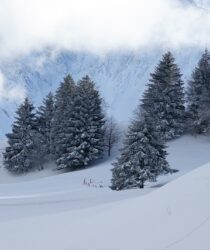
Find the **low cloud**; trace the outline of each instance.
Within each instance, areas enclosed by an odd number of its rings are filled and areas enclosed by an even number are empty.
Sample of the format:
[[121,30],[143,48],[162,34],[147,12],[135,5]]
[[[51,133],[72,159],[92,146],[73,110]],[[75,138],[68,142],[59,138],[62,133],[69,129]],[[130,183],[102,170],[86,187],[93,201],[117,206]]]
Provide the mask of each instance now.
[[58,49],[80,50],[86,50],[98,53],[116,49],[133,49],[148,48],[156,46],[172,47],[189,46],[196,46],[205,47],[210,44],[210,14],[206,9],[198,8],[193,4],[187,4],[190,0],[159,0],[103,0],[105,1],[91,0],[0,0],[0,57],[14,56],[30,52],[32,50],[41,49],[47,46],[54,47]]
[[0,102],[6,101],[15,102],[19,102],[23,100],[25,96],[26,93],[24,88],[20,85],[11,86],[11,85],[6,84],[3,74],[0,71]]

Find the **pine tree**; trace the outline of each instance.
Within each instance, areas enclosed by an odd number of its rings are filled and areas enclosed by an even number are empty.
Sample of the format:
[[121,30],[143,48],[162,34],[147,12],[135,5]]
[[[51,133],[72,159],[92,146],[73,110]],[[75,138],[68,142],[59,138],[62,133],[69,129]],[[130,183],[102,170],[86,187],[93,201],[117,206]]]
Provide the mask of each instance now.
[[164,54],[162,60],[160,61],[153,74],[151,74],[151,78],[149,82],[147,91],[144,92],[141,108],[142,106],[142,114],[145,114],[150,117],[153,117],[153,122],[159,132],[161,137],[165,140],[173,139],[179,136],[183,133],[185,125],[185,118],[184,95],[183,82],[181,78],[180,70],[175,62],[174,56],[169,52]]
[[72,144],[74,140],[74,129],[72,121],[74,115],[72,111],[73,107],[75,92],[76,87],[74,81],[70,75],[67,75],[64,80],[60,85],[56,93],[55,98],[55,109],[52,127],[52,139],[54,146],[53,152],[54,152],[57,163],[59,168],[62,168],[68,166],[68,162],[67,158],[68,154],[72,152]]
[[97,159],[102,155],[104,148],[104,115],[102,109],[102,100],[98,92],[95,88],[94,84],[88,76],[86,76],[80,81],[77,87],[75,95],[71,122],[72,120],[73,134],[73,139],[70,151],[72,152],[65,156],[61,163],[61,168],[68,168],[72,170],[82,168],[86,166],[91,162]]
[[43,99],[43,103],[39,108],[37,112],[37,125],[38,131],[37,131],[39,143],[39,155],[41,159],[45,160],[49,160],[53,159],[53,149],[54,149],[52,137],[52,126],[54,115],[55,108],[54,107],[54,98],[51,92]]
[[6,148],[4,155],[4,164],[6,169],[12,172],[16,173],[20,173],[29,172],[35,165],[36,150],[35,139],[35,120],[34,107],[32,103],[26,98],[24,102],[18,109],[16,113],[17,115],[13,124],[12,128],[12,132],[6,135],[8,140],[8,145]]
[[157,136],[154,131],[153,123],[151,123],[151,119],[144,117],[144,119],[139,115],[134,119],[130,126],[124,142],[124,146],[122,150],[120,156],[114,164],[113,162],[114,167],[112,171],[111,189],[118,190],[134,188],[144,188],[145,181],[156,181],[157,177],[161,175],[175,172],[175,170],[170,169],[166,157],[167,153],[166,153],[164,144]]
[[210,58],[207,49],[202,56],[199,62],[197,67],[193,71],[191,79],[188,83],[187,98],[188,104],[187,108],[188,120],[188,130],[194,134],[200,134],[206,132],[210,124],[210,87],[210,67],[209,60]]

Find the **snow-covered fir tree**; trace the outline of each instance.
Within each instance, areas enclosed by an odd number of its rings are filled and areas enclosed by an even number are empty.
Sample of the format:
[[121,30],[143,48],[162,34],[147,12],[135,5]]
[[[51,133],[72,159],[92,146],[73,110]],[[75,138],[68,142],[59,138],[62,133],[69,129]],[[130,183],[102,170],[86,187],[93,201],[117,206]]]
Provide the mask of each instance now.
[[53,121],[52,126],[52,140],[55,148],[51,149],[55,153],[55,158],[59,167],[64,167],[68,166],[68,154],[72,152],[72,145],[74,141],[74,132],[75,128],[72,122],[74,114],[73,113],[73,107],[74,103],[75,91],[76,87],[73,78],[68,74],[64,79],[64,80],[60,85],[56,93],[55,98],[55,109]]
[[209,62],[210,58],[209,54],[207,50],[205,50],[198,64],[195,68],[192,74],[191,80],[188,82],[187,97],[188,106],[187,107],[188,121],[187,126],[188,124],[188,129],[191,133],[196,134],[206,133],[210,125],[210,66]]
[[91,162],[99,158],[102,154],[104,150],[104,116],[102,108],[102,100],[99,94],[89,76],[85,76],[78,84],[75,95],[72,116],[73,139],[70,150],[71,153],[66,154],[63,158],[59,163],[61,168],[68,168],[72,170],[82,168],[86,166]]
[[142,113],[150,117],[153,117],[153,122],[159,132],[161,137],[165,140],[167,140],[178,137],[183,133],[185,125],[185,111],[184,102],[185,104],[183,82],[180,76],[182,76],[173,56],[169,51],[168,53],[164,54],[162,59],[156,68],[154,73],[152,73],[149,81],[148,88],[145,92],[143,96],[142,105]]
[[27,97],[23,104],[17,109],[15,120],[12,126],[12,132],[6,135],[8,140],[8,145],[4,153],[4,164],[6,169],[12,172],[17,173],[21,173],[28,172],[35,166],[36,156],[37,150],[35,140],[36,136],[36,132],[35,125],[36,124],[35,119],[34,107]]
[[160,174],[161,175],[171,173],[175,171],[170,168],[166,158],[167,153],[165,149],[165,145],[156,134],[154,130],[153,124],[150,119],[145,116],[143,120],[139,113],[129,127],[126,137],[124,141],[124,146],[122,150],[120,156],[114,164],[113,162],[114,167],[112,171],[111,189],[118,190],[134,188],[144,188],[145,181],[150,181],[154,182]]
[[54,115],[55,108],[54,105],[54,98],[52,93],[50,92],[44,99],[42,105],[38,108],[36,121],[37,119],[37,124],[38,132],[37,130],[38,135],[37,135],[39,142],[39,153],[40,157],[44,160],[48,160],[53,159],[53,149],[54,149],[52,137],[52,127]]

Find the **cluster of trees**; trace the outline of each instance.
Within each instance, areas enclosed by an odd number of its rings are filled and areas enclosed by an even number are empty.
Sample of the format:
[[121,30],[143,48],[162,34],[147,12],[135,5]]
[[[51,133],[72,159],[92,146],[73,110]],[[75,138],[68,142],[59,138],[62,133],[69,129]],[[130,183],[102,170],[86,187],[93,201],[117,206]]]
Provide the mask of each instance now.
[[23,104],[21,104],[16,113],[15,121],[12,127],[12,132],[6,135],[8,139],[8,143],[4,155],[4,163],[6,168],[10,171],[16,173],[24,173],[36,168],[42,169],[44,162],[51,160],[55,160],[57,164],[58,169],[68,168],[70,170],[74,170],[83,168],[88,165],[93,161],[101,157],[105,150],[106,150],[110,156],[113,145],[118,142],[118,129],[115,123],[112,119],[105,119],[102,103],[102,99],[90,78],[86,76],[76,84],[71,76],[67,75],[57,90],[54,97],[50,92],[43,101],[43,103],[36,112],[32,103],[26,98]]
[[[17,115],[10,134],[7,134],[8,146],[4,154],[5,167],[11,172],[20,173],[27,172],[35,167],[43,168],[44,161],[55,160],[59,169],[67,168],[71,170],[81,169],[100,157],[106,150],[109,156],[113,147],[119,140],[120,136],[117,124],[111,119],[106,119],[102,107],[102,100],[98,91],[89,77],[85,77],[76,84],[69,74],[60,85],[54,96],[50,93],[44,100],[42,105],[36,112],[32,103],[26,98],[24,102],[17,110]],[[151,75],[147,86],[136,112],[135,116],[130,125],[124,141],[124,145],[118,158],[113,164],[111,186],[115,190],[134,188],[143,188],[146,181],[155,181],[159,175],[175,173],[177,170],[170,168],[166,158],[167,154],[165,143],[169,140],[179,137],[185,132],[196,134],[210,133],[210,68],[208,51],[206,50],[194,70],[185,93],[182,75],[173,55],[169,52],[164,55]]]
[[165,145],[166,141],[176,138],[186,132],[194,134],[208,133],[210,130],[210,68],[208,51],[206,50],[192,74],[192,79],[189,81],[186,93],[184,91],[184,84],[182,80],[182,76],[173,56],[170,52],[164,54],[162,59],[157,66],[149,81],[149,83],[138,108],[134,119],[131,123],[128,130],[120,156],[113,164],[111,189],[118,190],[133,188],[143,188],[146,181],[155,181],[159,175],[177,172],[177,170],[171,169],[166,159],[167,153],[165,149]]

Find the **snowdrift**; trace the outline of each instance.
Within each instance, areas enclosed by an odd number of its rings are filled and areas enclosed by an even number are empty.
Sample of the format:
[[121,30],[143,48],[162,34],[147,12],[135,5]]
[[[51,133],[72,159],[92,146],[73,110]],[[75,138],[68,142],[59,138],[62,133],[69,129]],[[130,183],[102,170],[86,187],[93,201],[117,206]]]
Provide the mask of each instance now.
[[210,163],[188,174],[187,174],[155,191],[143,196],[135,198],[129,198],[124,200],[112,202],[105,205],[96,205],[94,207],[61,213],[39,216],[0,223],[0,239],[1,249],[8,250],[16,249],[45,250],[70,250],[126,250],[131,249],[154,250],[161,250],[165,249],[176,250],[210,250],[210,244],[209,235],[210,229]]

